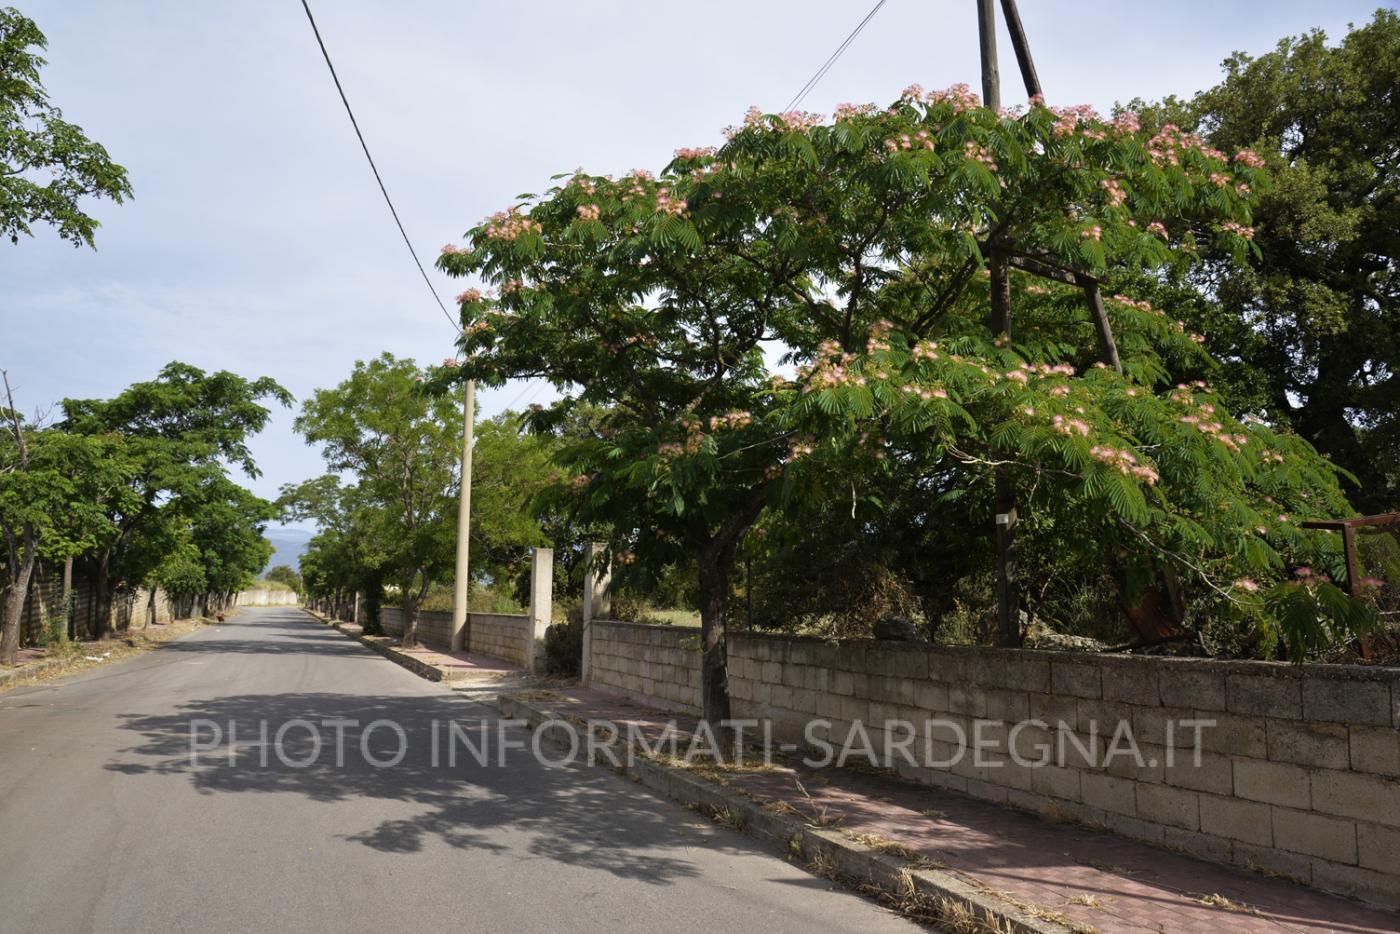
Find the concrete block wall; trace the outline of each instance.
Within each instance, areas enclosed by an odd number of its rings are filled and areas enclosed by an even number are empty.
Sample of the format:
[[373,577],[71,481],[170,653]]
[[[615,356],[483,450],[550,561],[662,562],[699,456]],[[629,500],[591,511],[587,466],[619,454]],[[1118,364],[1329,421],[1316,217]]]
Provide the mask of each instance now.
[[289,589],[252,589],[239,592],[234,601],[236,606],[259,607],[299,605],[300,597],[296,592]]
[[[968,753],[944,767],[897,763],[907,778],[1062,818],[1067,817],[1215,861],[1263,869],[1327,890],[1400,905],[1400,669],[1155,658],[866,642],[834,643],[739,633],[729,639],[729,681],[734,717],[771,719],[778,738],[844,741],[854,721],[863,722],[876,749],[884,750],[883,723],[904,720],[919,727],[914,756],[946,763],[954,757],[958,735],[984,740],[981,765]],[[659,706],[694,713],[699,705],[698,632],[667,627],[595,622],[592,683]],[[1128,724],[1140,755],[1106,757],[1120,724]],[[1175,725],[1169,763],[1167,730],[1182,720],[1214,720],[1199,732],[1199,766],[1194,761],[1195,732]],[[1051,764],[1034,768],[1012,760],[1012,743],[1023,759],[1038,760],[1046,749],[1056,754]],[[831,726],[806,732],[813,720],[829,720]]]
[[470,613],[468,621],[468,650],[506,660],[522,666],[527,664],[526,638],[532,638],[528,615]]
[[[525,640],[530,627],[527,615],[469,613],[467,626],[468,650],[524,665],[526,657]],[[420,611],[418,615],[418,638],[422,642],[445,647],[450,640],[452,617],[451,611]],[[385,633],[392,636],[403,636],[403,611],[396,607],[383,607],[380,611],[380,620]]]
[[[451,633],[452,613],[448,611],[419,611],[417,618],[417,638],[422,642],[445,646],[449,642]],[[403,611],[397,607],[380,607],[379,618],[385,634],[402,637],[404,626]]]
[[589,682],[591,686],[624,694],[643,703],[690,714],[699,713],[700,674],[699,630],[596,619],[591,622],[592,631],[590,644],[591,666]]

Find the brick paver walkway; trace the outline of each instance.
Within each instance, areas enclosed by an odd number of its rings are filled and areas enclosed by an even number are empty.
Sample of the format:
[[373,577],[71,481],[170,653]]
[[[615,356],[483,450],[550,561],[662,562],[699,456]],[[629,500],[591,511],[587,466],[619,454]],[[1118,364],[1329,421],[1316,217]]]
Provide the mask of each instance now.
[[[1400,932],[1400,915],[1271,877],[1207,862],[1078,825],[1054,824],[1026,812],[879,774],[838,769],[810,770],[795,762],[781,770],[725,773],[728,784],[757,798],[783,801],[807,815],[821,815],[841,830],[893,840],[947,866],[970,883],[1061,914],[1078,923],[1105,932],[1337,931],[1350,932]],[[559,715],[613,721],[625,737],[630,722],[654,743],[669,721],[684,733],[696,723],[601,691],[580,688],[544,693],[535,702]],[[1237,906],[1235,911],[1219,906],[1222,898]]]

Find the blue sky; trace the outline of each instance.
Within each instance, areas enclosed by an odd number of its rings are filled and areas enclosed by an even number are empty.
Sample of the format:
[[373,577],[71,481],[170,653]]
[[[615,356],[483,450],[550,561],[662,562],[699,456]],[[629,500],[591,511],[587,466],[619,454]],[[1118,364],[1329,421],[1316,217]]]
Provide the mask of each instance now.
[[[0,242],[0,366],[9,369],[21,409],[41,409],[66,396],[105,396],[152,375],[169,360],[274,377],[300,398],[342,379],[355,362],[385,350],[427,362],[452,354],[452,330],[430,298],[393,226],[330,82],[298,0],[123,2],[96,0],[14,0],[50,37],[45,81],[56,103],[129,169],[137,197],[123,207],[98,202],[98,251],[76,250],[45,231],[15,246]],[[870,1],[469,3],[318,0],[312,6],[381,170],[425,265],[476,221],[578,165],[599,173],[661,168],[676,147],[716,143],[751,103],[771,111],[784,105],[870,7]],[[1191,93],[1217,81],[1220,61],[1235,49],[1264,53],[1281,37],[1321,26],[1334,40],[1376,10],[1373,2],[1106,2],[1022,0],[1022,14],[1049,101],[1098,104]],[[973,0],[891,0],[803,104],[824,114],[840,101],[887,103],[913,81],[932,88],[979,80]],[[262,495],[323,471],[318,454],[291,432],[292,412],[281,411],[253,446],[265,476],[249,484]],[[484,415],[544,395],[539,388],[513,386],[481,395]],[[1020,99],[1008,42],[1002,37],[1005,100]],[[462,285],[430,271],[443,297]]]

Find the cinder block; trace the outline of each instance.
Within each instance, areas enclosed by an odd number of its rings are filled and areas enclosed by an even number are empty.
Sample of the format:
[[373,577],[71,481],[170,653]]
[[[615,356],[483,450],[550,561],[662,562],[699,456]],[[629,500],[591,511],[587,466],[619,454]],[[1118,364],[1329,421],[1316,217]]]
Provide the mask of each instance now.
[[1170,735],[1171,745],[1176,749],[1193,748],[1198,733],[1194,729],[1181,727],[1181,722],[1195,719],[1194,711],[1188,708],[1166,707],[1133,707],[1132,712],[1132,727],[1137,741],[1166,746]]
[[1000,720],[1009,723],[1019,722],[1029,718],[1029,703],[1027,694],[1017,691],[995,689],[986,691],[986,716],[990,719]]
[[1314,859],[1312,869],[1312,884],[1317,888],[1395,907],[1400,907],[1400,891],[1393,876],[1354,866],[1341,865],[1326,860]]
[[1080,787],[1082,800],[1087,804],[1112,813],[1130,817],[1136,816],[1136,786],[1134,782],[1095,772],[1083,772],[1080,776]]
[[1207,794],[1202,794],[1199,799],[1201,826],[1211,833],[1259,846],[1273,846],[1271,806],[1266,804]]
[[849,696],[853,694],[854,689],[853,674],[848,671],[838,670],[831,673],[831,690],[838,695]]
[[1076,698],[1043,693],[1029,694],[1029,718],[1042,721],[1051,729],[1060,728],[1075,729],[1078,723],[1077,716],[1078,702]]
[[1142,783],[1163,783],[1165,779],[1165,749],[1151,745],[1137,744],[1135,756],[1131,748],[1124,744],[1114,745],[1111,737],[1103,740],[1105,746],[1102,762],[1105,771],[1110,775]]
[[1297,719],[1301,717],[1302,707],[1300,683],[1296,678],[1281,673],[1276,675],[1231,674],[1227,678],[1227,708],[1230,712],[1261,717],[1272,717]]
[[1267,737],[1268,757],[1271,761],[1292,763],[1317,768],[1344,769],[1349,766],[1350,756],[1348,729],[1345,725],[1325,722],[1295,721],[1269,719],[1267,723]]
[[1208,833],[1188,831],[1171,827],[1165,827],[1163,844],[1168,847],[1213,862],[1228,862],[1232,857],[1233,846],[1230,840]]
[[1105,659],[1101,672],[1102,696],[1105,701],[1126,703],[1139,706],[1154,707],[1160,704],[1156,670],[1138,662],[1131,662],[1114,659]]
[[1333,721],[1347,724],[1388,725],[1394,712],[1389,710],[1390,692],[1386,684],[1379,682],[1332,679],[1324,679],[1314,676],[1304,680],[1302,684],[1303,714],[1307,719]]
[[1175,750],[1170,754],[1171,764],[1164,762],[1164,780],[1166,784],[1221,795],[1231,795],[1234,787],[1232,761],[1226,756],[1202,752],[1198,754],[1193,750]]
[[926,714],[940,714],[949,710],[949,686],[941,682],[925,681],[915,685],[914,699],[915,705]]
[[1086,733],[1093,727],[1100,736],[1111,737],[1118,730],[1121,723],[1127,723],[1131,729],[1133,707],[1125,704],[1084,699],[1079,701],[1077,714],[1078,730]]
[[1350,749],[1350,767],[1354,770],[1389,776],[1400,776],[1400,730],[1389,727],[1352,726],[1349,731]]
[[1305,810],[1309,808],[1310,800],[1308,770],[1295,765],[1240,758],[1234,760],[1234,794],[1241,798]]
[[1052,692],[1059,695],[1091,699],[1098,699],[1102,697],[1102,687],[1099,663],[1066,659],[1053,659],[1050,664]]
[[1332,770],[1320,770],[1312,773],[1312,809],[1324,813],[1386,824],[1392,826],[1400,826],[1400,781],[1362,773]]
[[962,682],[967,680],[965,660],[962,655],[947,647],[933,647],[926,652],[926,663],[928,667],[929,677],[935,680],[946,682]]
[[1172,662],[1158,673],[1158,689],[1161,702],[1165,706],[1183,707],[1205,710],[1222,711],[1226,709],[1225,677],[1223,673],[1194,669],[1195,662]]
[[1199,794],[1193,791],[1157,784],[1138,784],[1136,791],[1136,814],[1143,819],[1188,830],[1198,830],[1200,826],[1199,811]]
[[1357,826],[1359,864],[1365,868],[1389,874],[1396,877],[1397,888],[1400,889],[1400,830],[1369,823],[1361,822]]
[[1069,801],[1082,801],[1080,782],[1081,773],[1077,770],[1049,765],[1031,769],[1032,790],[1038,793]]
[[986,696],[982,689],[973,687],[954,685],[949,688],[949,710],[954,713],[975,717],[986,717]]
[[1292,880],[1303,885],[1311,884],[1313,858],[1277,849],[1272,846],[1264,847],[1256,846],[1237,840],[1234,844],[1232,862],[1255,871],[1261,871]]
[[1210,752],[1261,759],[1267,758],[1266,728],[1263,720],[1208,711],[1196,711],[1198,720],[1214,721],[1214,725],[1203,726],[1200,734],[1202,748]]
[[1048,658],[1019,656],[1011,659],[1006,666],[1004,684],[1008,689],[1036,693],[1044,693],[1050,691],[1050,662]]
[[1357,860],[1357,838],[1355,822],[1274,806],[1272,818],[1274,845],[1283,850],[1322,858],[1345,864],[1355,864]]
[[1109,812],[1104,820],[1109,829],[1124,836],[1158,845],[1164,843],[1165,828],[1160,824],[1151,821],[1115,814]]

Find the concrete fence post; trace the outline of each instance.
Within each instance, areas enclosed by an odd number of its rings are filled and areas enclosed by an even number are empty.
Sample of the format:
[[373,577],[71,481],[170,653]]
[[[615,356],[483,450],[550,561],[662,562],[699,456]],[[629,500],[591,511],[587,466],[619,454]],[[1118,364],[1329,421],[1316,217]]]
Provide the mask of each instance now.
[[532,550],[530,578],[530,599],[525,626],[523,651],[524,667],[529,671],[539,670],[543,664],[542,641],[552,620],[552,588],[553,548],[536,548]]
[[583,628],[581,678],[585,685],[589,683],[591,674],[592,619],[597,618],[607,618],[610,612],[610,569],[602,558],[605,547],[603,543],[592,542],[588,544],[585,553],[582,620]]

